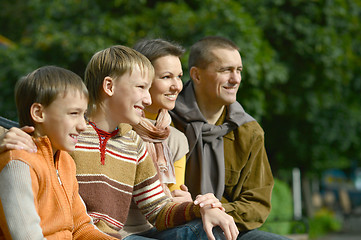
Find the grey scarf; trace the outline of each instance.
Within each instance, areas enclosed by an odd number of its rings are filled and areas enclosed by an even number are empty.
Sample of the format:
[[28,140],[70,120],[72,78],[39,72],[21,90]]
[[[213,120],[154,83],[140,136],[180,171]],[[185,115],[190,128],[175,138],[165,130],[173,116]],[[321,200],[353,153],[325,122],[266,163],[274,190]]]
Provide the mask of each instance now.
[[175,126],[185,133],[189,143],[189,153],[187,154],[186,175],[185,182],[193,197],[199,194],[212,193],[220,200],[223,195],[225,184],[225,170],[224,159],[223,136],[245,123],[256,120],[247,114],[238,102],[233,103],[227,107],[227,117],[223,124],[217,126],[212,124],[208,124],[198,107],[194,93],[193,81],[188,81],[184,86],[183,90],[178,97],[175,108],[170,112]]

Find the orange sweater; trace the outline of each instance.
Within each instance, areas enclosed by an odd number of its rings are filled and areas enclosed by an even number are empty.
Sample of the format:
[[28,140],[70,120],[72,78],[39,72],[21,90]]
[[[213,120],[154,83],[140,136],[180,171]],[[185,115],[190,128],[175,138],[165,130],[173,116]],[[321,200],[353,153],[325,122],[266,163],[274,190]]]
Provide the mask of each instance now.
[[31,153],[21,150],[7,151],[0,155],[0,239],[30,239],[41,236],[41,232],[45,238],[49,240],[54,239],[115,239],[101,232],[92,224],[91,219],[86,213],[86,209],[78,193],[78,184],[75,175],[75,165],[73,160],[68,153],[59,150],[55,157],[55,165],[50,140],[46,137],[36,139],[38,153]]

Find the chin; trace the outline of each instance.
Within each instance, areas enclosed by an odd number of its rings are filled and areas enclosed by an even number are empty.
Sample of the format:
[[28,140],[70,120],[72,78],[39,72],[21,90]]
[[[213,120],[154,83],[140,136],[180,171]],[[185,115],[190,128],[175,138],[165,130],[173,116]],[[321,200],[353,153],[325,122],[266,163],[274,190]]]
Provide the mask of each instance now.
[[131,119],[128,123],[131,125],[136,125],[140,123],[140,116],[139,118]]
[[165,109],[169,111],[170,110],[174,109],[175,105],[175,103],[170,103],[170,104],[163,106],[162,109]]

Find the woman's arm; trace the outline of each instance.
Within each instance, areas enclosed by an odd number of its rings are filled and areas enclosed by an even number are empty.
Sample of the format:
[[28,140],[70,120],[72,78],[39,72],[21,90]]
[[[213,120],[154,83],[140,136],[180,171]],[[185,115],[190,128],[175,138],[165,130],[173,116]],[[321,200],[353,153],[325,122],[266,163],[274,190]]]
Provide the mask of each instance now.
[[8,130],[2,127],[0,127],[0,153],[1,153],[7,150],[12,150],[21,149],[25,150],[29,152],[36,152],[37,150],[35,143],[33,142],[31,136],[28,134],[34,132],[34,127],[24,126],[25,127],[19,128],[13,127]]

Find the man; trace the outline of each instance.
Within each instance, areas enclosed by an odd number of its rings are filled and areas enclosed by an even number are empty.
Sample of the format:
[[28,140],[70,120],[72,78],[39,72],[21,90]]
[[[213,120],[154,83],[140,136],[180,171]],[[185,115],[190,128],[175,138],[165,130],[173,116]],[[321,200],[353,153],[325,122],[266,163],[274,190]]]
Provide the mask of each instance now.
[[241,73],[243,68],[242,61],[237,45],[226,38],[215,36],[210,36],[202,39],[194,44],[191,48],[189,58],[189,65],[191,81],[187,82],[177,100],[175,108],[171,113],[174,125],[186,134],[189,142],[189,152],[187,156],[186,175],[186,183],[192,196],[212,192],[220,199],[227,213],[233,217],[240,232],[238,239],[286,239],[280,236],[256,230],[264,223],[268,216],[271,208],[271,194],[274,183],[264,144],[264,132],[255,119],[246,113],[242,107],[236,100],[237,93],[241,80]]

